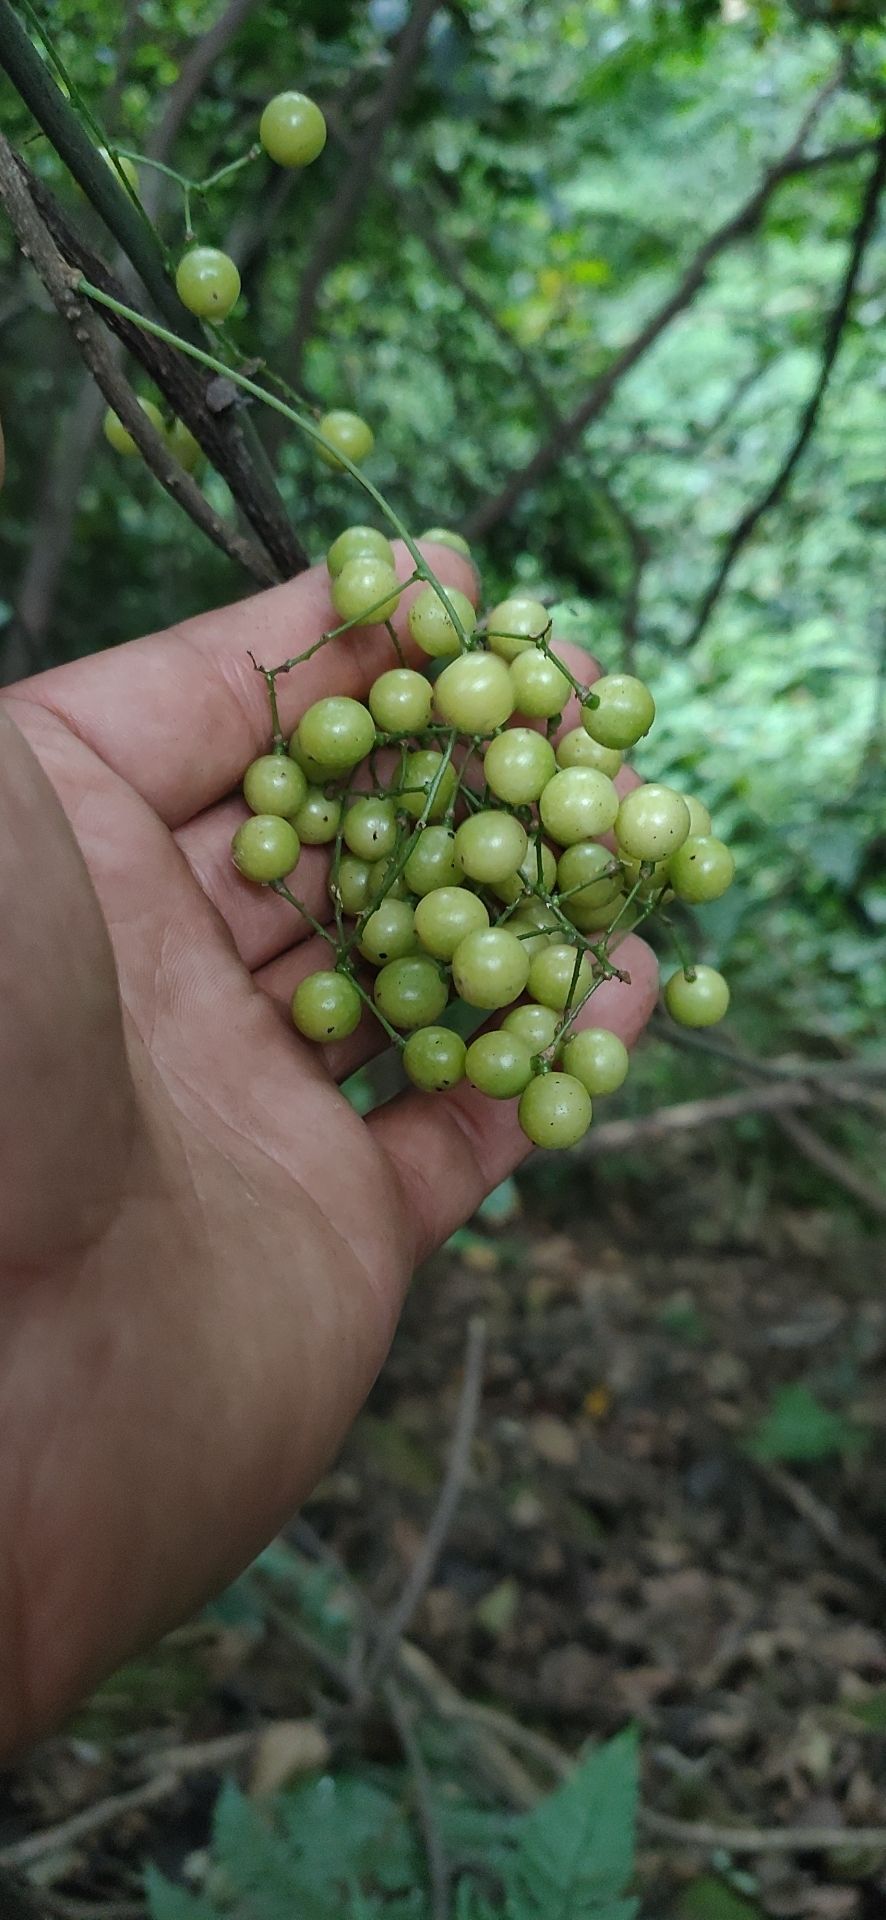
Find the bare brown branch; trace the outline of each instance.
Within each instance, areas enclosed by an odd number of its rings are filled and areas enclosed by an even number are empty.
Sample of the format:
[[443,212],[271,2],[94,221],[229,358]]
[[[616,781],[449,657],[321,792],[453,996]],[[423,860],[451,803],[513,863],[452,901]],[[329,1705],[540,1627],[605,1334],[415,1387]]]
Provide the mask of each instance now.
[[163,439],[152,425],[109,352],[104,329],[87,302],[75,292],[72,275],[34,205],[15,153],[0,133],[0,198],[21,247],[41,279],[57,310],[71,330],[81,356],[107,400],[132,435],[147,465],[169,494],[220,549],[246,569],[252,578],[269,585],[275,577],[271,564],[260,550],[220,519],[193,480],[169,452]]
[[[480,504],[465,524],[469,537],[480,537],[512,512],[523,495],[546,477],[567,450],[608,407],[622,381],[695,298],[720,254],[756,230],[774,193],[785,180],[846,158],[846,146],[811,155],[803,153],[810,131],[843,79],[841,67],[812,102],[795,137],[783,155],[766,170],[755,189],[735,212],[722,222],[697,250],[672,292],[595,380],[580,403],[568,414],[556,431],[548,435],[525,464],[513,472],[498,492]],[[873,143],[865,143],[861,151],[870,151]],[[851,152],[859,151],[857,142]]]
[[696,643],[705,629],[737,559],[763,519],[784,495],[796,468],[813,435],[850,316],[853,301],[866,253],[874,232],[886,171],[886,134],[884,130],[863,195],[859,215],[851,239],[845,271],[824,334],[818,375],[814,389],[802,412],[793,439],[775,475],[759,497],[743,512],[727,539],[722,555],[701,600],[688,637],[688,645]]

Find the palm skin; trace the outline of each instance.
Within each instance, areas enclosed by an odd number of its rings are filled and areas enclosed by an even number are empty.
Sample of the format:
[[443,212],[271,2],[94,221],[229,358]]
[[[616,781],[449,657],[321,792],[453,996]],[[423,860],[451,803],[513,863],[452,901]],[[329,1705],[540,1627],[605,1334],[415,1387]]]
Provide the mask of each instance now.
[[[322,1055],[295,1038],[285,1009],[296,981],[320,963],[324,946],[275,895],[250,888],[231,868],[228,843],[245,807],[230,797],[247,762],[268,740],[264,685],[248,664],[248,647],[270,664],[308,646],[332,621],[325,574],[318,570],[256,599],[11,688],[0,707],[0,1647],[0,1756],[50,1727],[105,1671],[187,1613],[244,1566],[299,1504],[337,1448],[383,1360],[413,1268],[526,1153],[511,1102],[493,1105],[463,1086],[447,1097],[404,1094],[364,1122],[343,1099],[336,1082],[378,1049],[374,1025]],[[391,658],[386,635],[362,631],[334,643],[280,684],[284,727],[325,689],[361,693]],[[594,1002],[594,1019],[635,1040],[656,998],[655,962],[638,939],[619,951],[632,984],[606,983]],[[319,849],[299,865],[298,889],[313,912],[322,912],[323,860]],[[430,560],[447,584],[473,589],[468,569],[450,549],[430,548]]]

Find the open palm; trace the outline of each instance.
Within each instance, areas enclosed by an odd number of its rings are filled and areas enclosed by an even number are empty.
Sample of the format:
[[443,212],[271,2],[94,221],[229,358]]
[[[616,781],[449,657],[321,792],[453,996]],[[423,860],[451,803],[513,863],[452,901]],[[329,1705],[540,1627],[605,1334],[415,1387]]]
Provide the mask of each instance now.
[[[380,1031],[371,1020],[323,1056],[296,1038],[286,1012],[295,983],[319,963],[322,943],[275,894],[250,888],[230,865],[230,835],[246,810],[234,794],[244,767],[268,739],[265,691],[246,651],[271,664],[310,645],[332,621],[325,573],[319,569],[255,599],[11,688],[0,708],[0,1640],[0,1754],[33,1737],[133,1648],[183,1616],[245,1564],[299,1503],[338,1446],[383,1360],[415,1261],[452,1231],[527,1151],[510,1103],[491,1104],[464,1086],[445,1097],[406,1092],[362,1121],[336,1084],[379,1049]],[[362,693],[391,656],[385,634],[361,632],[338,640],[278,684],[285,727],[325,690]],[[641,941],[628,939],[618,953],[632,984],[606,983],[594,1000],[594,1020],[634,1040],[655,1000],[655,962]],[[304,854],[297,884],[308,908],[323,915],[324,859],[320,849]],[[444,548],[430,550],[442,579],[470,591],[468,567]]]

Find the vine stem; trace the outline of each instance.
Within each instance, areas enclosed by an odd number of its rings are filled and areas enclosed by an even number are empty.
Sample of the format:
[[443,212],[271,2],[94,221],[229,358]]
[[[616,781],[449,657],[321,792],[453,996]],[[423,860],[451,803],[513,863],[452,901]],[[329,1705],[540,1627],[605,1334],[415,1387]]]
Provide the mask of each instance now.
[[93,302],[106,308],[223,377],[285,418],[317,446],[334,456],[336,463],[347,470],[374,502],[406,546],[415,564],[415,578],[423,579],[433,586],[457,632],[463,649],[468,649],[469,637],[445,588],[433,573],[416,542],[401,518],[379,490],[344,452],[333,446],[309,418],[257,382],[205,350],[103,291],[84,276],[78,274],[75,287]]

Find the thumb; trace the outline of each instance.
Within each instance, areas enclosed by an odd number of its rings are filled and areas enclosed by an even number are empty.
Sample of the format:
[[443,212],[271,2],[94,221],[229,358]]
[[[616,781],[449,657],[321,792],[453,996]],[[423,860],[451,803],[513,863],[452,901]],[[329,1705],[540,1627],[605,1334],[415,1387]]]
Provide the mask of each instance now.
[[127,1064],[115,970],[109,938],[85,864],[68,821],[45,774],[6,710],[0,707],[0,1266],[31,1269],[94,1240],[114,1212],[134,1132],[135,1100]]

